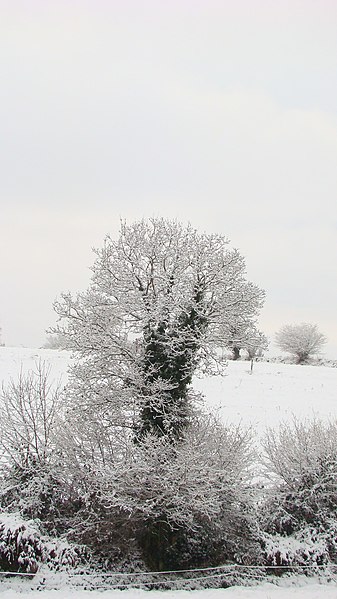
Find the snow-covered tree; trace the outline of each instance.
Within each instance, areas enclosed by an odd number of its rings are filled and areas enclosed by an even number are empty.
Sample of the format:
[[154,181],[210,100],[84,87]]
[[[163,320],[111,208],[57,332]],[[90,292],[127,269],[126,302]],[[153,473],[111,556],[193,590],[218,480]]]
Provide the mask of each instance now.
[[44,517],[52,510],[56,510],[55,499],[57,492],[60,488],[56,479],[57,446],[56,434],[59,419],[61,415],[63,399],[60,384],[53,386],[50,380],[50,369],[44,362],[38,362],[34,371],[26,373],[21,372],[17,380],[12,380],[2,388],[0,399],[0,506],[13,510],[19,510],[30,517]]
[[222,372],[225,362],[222,351],[227,345],[227,332],[231,323],[242,322],[248,327],[256,318],[263,303],[264,291],[246,280],[244,260],[237,250],[230,248],[227,239],[220,235],[200,234],[189,225],[185,227],[179,223],[162,219],[152,219],[128,225],[122,221],[118,240],[106,237],[103,248],[95,251],[97,257],[92,270],[92,281],[89,289],[75,298],[66,293],[54,306],[61,322],[56,330],[65,341],[66,347],[74,351],[79,359],[72,374],[73,401],[81,404],[82,414],[100,406],[115,427],[130,427],[139,439],[148,432],[178,439],[189,421],[193,393],[190,386],[193,374]]
[[245,328],[247,325],[247,323],[242,324],[239,322],[234,323],[232,322],[228,322],[226,328],[227,347],[231,352],[231,358],[234,360],[238,360],[240,357],[240,352],[243,346],[243,341],[245,337]]
[[[68,448],[66,459],[77,488],[81,488],[85,503],[82,521],[89,523],[105,537],[104,546],[113,533],[116,541],[121,529],[131,539],[137,539],[149,564],[157,559],[158,568],[169,564],[186,550],[190,554],[185,563],[200,563],[200,555],[187,549],[198,529],[200,538],[199,549],[205,539],[215,547],[223,529],[222,549],[227,536],[233,545],[235,533],[229,533],[230,521],[238,531],[245,521],[242,485],[243,468],[231,452],[232,439],[214,425],[202,433],[201,421],[196,425],[196,401],[199,397],[193,390],[191,384],[193,375],[221,373],[226,365],[225,355],[230,324],[239,322],[247,328],[254,325],[264,299],[264,291],[246,280],[244,260],[237,250],[230,248],[227,239],[219,235],[200,234],[191,227],[162,219],[151,219],[128,225],[122,221],[119,237],[115,240],[108,236],[102,248],[95,251],[96,259],[92,269],[92,281],[87,291],[74,297],[66,293],[55,305],[60,325],[54,330],[63,337],[65,348],[73,351],[77,359],[71,371],[68,389],[68,410],[64,446]],[[242,454],[238,443],[237,458]],[[77,530],[84,530],[80,522]],[[233,489],[240,490],[236,497]]]
[[317,326],[309,323],[304,323],[296,325],[284,325],[275,335],[276,342],[279,348],[292,355],[296,358],[297,363],[305,363],[309,358],[318,353],[326,342],[326,337],[319,331]]
[[58,350],[63,349],[63,344],[64,346],[63,340],[61,335],[57,334],[52,334],[54,335],[48,335],[46,340],[42,347],[44,348],[42,349],[51,349]]
[[257,357],[262,356],[264,352],[268,349],[268,340],[265,334],[261,331],[255,327],[247,330],[247,336],[246,340],[244,344],[244,348],[248,355],[248,359],[252,360]]
[[235,360],[239,359],[241,354],[241,350],[244,350],[250,360],[254,359],[257,355],[262,355],[264,351],[268,348],[268,341],[266,336],[259,330],[254,322],[247,323],[246,321],[242,323],[231,324],[227,329],[228,331],[228,340],[227,345],[232,353],[232,359]]

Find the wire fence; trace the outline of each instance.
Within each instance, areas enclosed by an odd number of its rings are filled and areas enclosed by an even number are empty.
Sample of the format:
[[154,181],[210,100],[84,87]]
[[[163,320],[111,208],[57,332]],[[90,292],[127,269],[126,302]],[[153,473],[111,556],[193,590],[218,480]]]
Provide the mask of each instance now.
[[121,572],[106,572],[102,573],[61,571],[57,572],[41,569],[36,573],[22,572],[0,571],[0,581],[2,585],[7,582],[11,587],[14,579],[17,586],[28,586],[32,589],[58,589],[66,586],[70,588],[123,590],[132,588],[153,589],[188,589],[232,586],[236,584],[248,585],[266,580],[268,575],[268,581],[277,583],[282,572],[286,571],[287,575],[302,574],[318,576],[321,581],[337,584],[337,564],[313,565],[258,565],[227,564],[214,567],[177,570]]

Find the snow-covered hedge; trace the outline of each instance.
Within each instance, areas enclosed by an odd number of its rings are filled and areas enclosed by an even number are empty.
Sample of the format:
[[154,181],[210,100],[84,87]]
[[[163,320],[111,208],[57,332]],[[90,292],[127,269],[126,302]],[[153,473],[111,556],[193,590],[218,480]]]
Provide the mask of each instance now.
[[316,530],[307,528],[292,536],[284,536],[277,534],[271,535],[265,534],[263,541],[265,559],[268,566],[282,567],[289,566],[302,566],[306,567],[311,566],[321,566],[330,562],[329,553],[326,540],[323,534]]
[[261,526],[266,534],[264,541],[267,564],[276,566],[301,565],[323,565],[329,562],[337,563],[337,421],[325,422],[315,418],[311,420],[301,420],[294,419],[292,423],[282,423],[278,430],[269,430],[264,441],[264,448],[266,452],[268,473],[274,477],[274,483],[261,510]]
[[4,571],[19,572],[24,572],[34,574],[37,572],[41,563],[45,563],[54,569],[71,567],[75,567],[86,560],[87,552],[83,547],[69,544],[68,542],[46,536],[41,534],[38,521],[31,520],[25,520],[17,513],[0,512],[0,570]]

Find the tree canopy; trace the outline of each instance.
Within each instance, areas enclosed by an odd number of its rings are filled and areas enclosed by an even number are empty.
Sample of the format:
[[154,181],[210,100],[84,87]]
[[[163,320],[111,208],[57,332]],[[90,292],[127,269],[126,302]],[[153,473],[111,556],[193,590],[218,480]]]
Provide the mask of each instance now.
[[94,406],[106,409],[116,426],[130,426],[140,437],[148,431],[178,437],[188,422],[192,392],[190,386],[193,374],[212,374],[222,372],[225,364],[224,351],[228,344],[233,326],[239,325],[242,330],[252,327],[263,304],[264,292],[257,286],[246,280],[244,259],[237,250],[230,247],[227,238],[221,235],[199,233],[190,225],[184,226],[178,222],[154,218],[129,225],[122,221],[119,237],[115,240],[107,236],[101,249],[95,249],[96,260],[92,268],[92,279],[88,290],[74,298],[69,294],[64,294],[54,307],[62,321],[56,331],[63,336],[66,347],[75,351],[81,359],[73,370],[76,398],[81,397],[89,410]]

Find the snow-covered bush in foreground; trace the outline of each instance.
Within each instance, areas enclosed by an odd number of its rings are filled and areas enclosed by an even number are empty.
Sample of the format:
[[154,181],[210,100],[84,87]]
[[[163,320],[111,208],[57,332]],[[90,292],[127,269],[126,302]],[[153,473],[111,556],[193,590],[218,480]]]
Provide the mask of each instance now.
[[35,364],[35,370],[25,374],[21,372],[17,380],[11,380],[8,385],[3,387],[0,396],[0,509],[12,512],[19,511],[25,519],[40,519],[48,533],[55,534],[65,531],[68,527],[68,522],[77,510],[80,501],[77,492],[72,486],[71,477],[64,467],[65,453],[60,432],[64,426],[64,396],[59,384],[55,384],[50,378],[50,368],[43,361]]
[[150,568],[188,567],[217,564],[229,559],[236,561],[254,560],[258,546],[250,486],[252,454],[252,441],[250,432],[237,427],[224,427],[214,416],[196,415],[179,443],[173,443],[168,439],[149,434],[136,444],[131,436],[113,452],[108,447],[109,440],[104,434],[96,436],[97,447],[92,436],[81,441],[79,433],[73,438],[76,443],[71,454],[75,460],[69,471],[75,472],[83,489],[84,505],[80,514],[81,522],[73,523],[76,541],[88,542],[93,551],[110,559],[118,555],[118,549],[126,555],[130,551],[143,557]]
[[35,574],[38,570],[41,563],[47,564],[52,568],[65,568],[69,567],[73,568],[86,560],[88,554],[87,550],[83,547],[72,545],[65,541],[57,540],[42,534],[39,528],[39,522],[32,520],[24,520],[19,513],[0,512],[0,570],[4,571],[19,572],[25,572]]
[[[296,561],[305,564],[311,562],[319,564],[328,560],[337,561],[337,421],[325,423],[317,419],[301,421],[294,419],[292,424],[286,423],[282,424],[278,431],[268,430],[264,443],[267,459],[267,467],[270,475],[274,475],[274,485],[270,491],[268,499],[262,510],[262,525],[268,534],[281,535],[273,538],[291,537],[297,548],[293,556]],[[284,555],[284,551],[280,549],[279,553]],[[287,542],[282,540],[283,545]]]
[[264,557],[268,566],[280,567],[305,566],[321,566],[330,562],[326,540],[323,535],[316,531],[308,529],[304,529],[296,534],[287,537],[277,534],[271,535],[266,533],[263,537],[263,541]]
[[137,521],[138,538],[146,560],[153,567],[191,567],[202,564],[214,564],[228,560],[244,560],[248,554],[257,551],[255,520],[252,508],[252,500],[249,489],[251,458],[251,434],[238,428],[226,428],[213,418],[204,416],[196,420],[185,433],[183,441],[177,445],[170,444],[169,440],[150,435],[131,454],[125,466],[117,475],[113,474],[109,486],[113,492],[116,504]]

